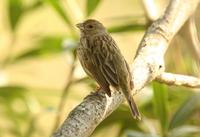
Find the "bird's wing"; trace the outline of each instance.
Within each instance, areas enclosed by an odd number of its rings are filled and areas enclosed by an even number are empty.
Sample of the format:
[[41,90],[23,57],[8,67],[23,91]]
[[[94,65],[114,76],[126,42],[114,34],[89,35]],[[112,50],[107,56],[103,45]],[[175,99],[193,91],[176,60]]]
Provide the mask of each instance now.
[[89,59],[88,58],[86,49],[85,49],[80,46],[79,45],[76,51],[81,64],[84,70],[87,74],[89,76],[93,78],[92,74],[92,70],[91,72],[92,68],[90,66]]
[[91,50],[83,47],[84,46],[78,46],[77,50],[77,54],[81,64],[83,67],[83,68],[88,75],[92,78],[96,80],[96,81],[100,86],[100,87],[104,89],[109,96],[111,96],[110,90],[109,88],[109,84],[105,78],[102,74],[99,67],[98,66],[96,61],[95,63],[95,59],[92,53],[91,54]]
[[108,38],[105,36],[99,36],[94,42],[94,46],[96,49],[94,51],[94,57],[96,64],[100,69],[101,73],[105,78],[107,82],[111,85],[115,87],[119,85],[118,80],[118,76],[116,67],[115,63],[117,63],[113,61],[113,57],[114,59],[116,55],[116,52],[120,52],[118,48],[117,48],[115,43],[114,40],[110,39],[106,39]]

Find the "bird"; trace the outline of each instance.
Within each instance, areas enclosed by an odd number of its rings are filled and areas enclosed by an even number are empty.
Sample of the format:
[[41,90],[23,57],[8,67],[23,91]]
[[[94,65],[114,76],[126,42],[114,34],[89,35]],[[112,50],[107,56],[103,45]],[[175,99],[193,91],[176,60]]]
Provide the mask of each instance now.
[[81,23],[76,24],[76,26],[80,31],[80,38],[79,43],[77,47],[77,55],[82,67],[88,76],[95,80],[103,91],[105,91],[108,96],[111,97],[111,86],[118,91],[122,91],[129,105],[133,118],[140,120],[141,118],[139,111],[135,102],[131,94],[131,92],[134,87],[130,70],[129,66],[126,61],[116,43],[102,23],[94,19],[88,19]]

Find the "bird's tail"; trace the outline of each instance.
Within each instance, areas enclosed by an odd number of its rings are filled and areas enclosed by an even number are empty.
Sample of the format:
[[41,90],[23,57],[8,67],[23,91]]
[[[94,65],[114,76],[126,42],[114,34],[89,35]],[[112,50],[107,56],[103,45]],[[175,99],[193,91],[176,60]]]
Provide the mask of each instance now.
[[132,96],[130,94],[127,98],[128,103],[133,117],[134,119],[141,120],[141,117],[139,111],[135,102]]

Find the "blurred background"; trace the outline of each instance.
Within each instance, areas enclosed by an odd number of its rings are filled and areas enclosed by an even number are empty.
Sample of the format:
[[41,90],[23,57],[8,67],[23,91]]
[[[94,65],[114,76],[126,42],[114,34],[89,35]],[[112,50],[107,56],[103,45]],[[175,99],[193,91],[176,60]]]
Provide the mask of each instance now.
[[[87,77],[77,60],[75,51],[79,36],[78,30],[75,28],[75,24],[89,18],[93,18],[99,20],[106,26],[118,45],[126,59],[130,65],[133,60],[135,53],[145,31],[152,21],[158,18],[163,12],[169,1],[165,0],[124,0],[123,2],[120,0],[1,0],[0,3],[0,137],[46,137],[51,135],[64,120],[71,110],[83,100],[83,98],[96,88],[96,83]],[[92,137],[165,137],[200,137],[200,93],[198,89],[193,89],[180,87],[170,86],[153,82],[136,95],[135,97],[143,118],[143,121],[136,121],[132,119],[128,106],[124,103],[97,127]],[[190,23],[186,23],[183,28],[172,41],[165,57],[166,63],[166,70],[170,72],[191,75],[200,77],[200,47],[198,39],[200,32],[200,8],[198,8]]]

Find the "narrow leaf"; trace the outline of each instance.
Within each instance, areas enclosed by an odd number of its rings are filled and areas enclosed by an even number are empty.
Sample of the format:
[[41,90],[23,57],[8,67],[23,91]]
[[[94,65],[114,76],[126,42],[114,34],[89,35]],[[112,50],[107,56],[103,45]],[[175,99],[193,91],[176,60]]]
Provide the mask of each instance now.
[[12,30],[16,30],[15,29],[20,18],[23,12],[23,8],[22,1],[20,0],[9,0],[9,17],[10,23]]
[[27,90],[23,87],[19,86],[13,86],[15,85],[11,86],[8,86],[0,87],[0,97],[7,99],[7,100],[10,99],[21,96],[23,96],[25,91]]
[[135,31],[141,31],[145,30],[146,26],[147,25],[141,24],[126,24],[124,25],[115,26],[108,28],[108,30],[109,32],[114,33],[124,32]]
[[169,136],[172,137],[182,137],[189,136],[191,134],[200,133],[200,127],[188,125],[183,125],[185,126],[181,126],[173,129],[173,130],[169,132]]
[[59,4],[59,0],[46,0],[55,10],[64,20],[69,26],[72,26],[71,22],[67,14],[64,10],[60,3]]
[[37,42],[35,46],[36,48],[29,50],[21,54],[14,59],[14,61],[16,61],[22,59],[28,58],[39,57],[46,55],[50,55],[60,53],[63,51],[62,43],[63,39],[62,37],[48,37],[44,38]]
[[86,4],[87,12],[87,16],[88,16],[93,13],[93,12],[97,7],[99,4],[101,0],[87,0],[87,4],[86,2],[87,6]]
[[168,95],[166,86],[158,83],[157,82],[153,82],[154,98],[154,104],[157,116],[160,121],[160,124],[162,129],[162,133],[163,135],[165,134],[168,127],[168,101],[167,102]]
[[198,94],[195,94],[186,100],[179,108],[175,113],[171,120],[169,125],[169,129],[172,129],[180,125],[186,121],[190,116],[191,114],[198,105],[199,107],[200,99],[200,93],[196,93]]

